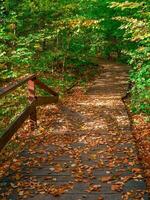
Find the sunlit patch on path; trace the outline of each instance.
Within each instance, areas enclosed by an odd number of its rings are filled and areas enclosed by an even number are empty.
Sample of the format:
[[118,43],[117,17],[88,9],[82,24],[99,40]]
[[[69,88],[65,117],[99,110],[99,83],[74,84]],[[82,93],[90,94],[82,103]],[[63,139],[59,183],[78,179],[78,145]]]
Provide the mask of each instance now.
[[141,166],[137,157],[137,149],[131,131],[130,123],[122,98],[126,93],[128,85],[128,67],[108,62],[100,61],[100,65],[103,69],[100,76],[93,82],[89,86],[85,94],[77,89],[73,95],[69,97],[65,102],[61,102],[55,106],[48,106],[44,111],[41,109],[42,116],[39,129],[35,134],[29,137],[23,149],[16,155],[12,159],[8,160],[2,156],[1,179],[1,199],[9,199],[14,200],[19,199],[42,200],[80,200],[84,199],[89,200],[119,200],[124,199],[143,200],[148,200],[149,198],[146,192],[146,186]]

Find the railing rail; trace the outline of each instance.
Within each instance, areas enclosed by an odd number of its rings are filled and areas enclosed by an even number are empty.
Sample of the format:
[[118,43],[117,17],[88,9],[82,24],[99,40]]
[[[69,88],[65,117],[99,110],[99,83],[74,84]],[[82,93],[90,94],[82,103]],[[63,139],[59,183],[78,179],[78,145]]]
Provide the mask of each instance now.
[[[28,85],[28,98],[29,104],[24,110],[9,126],[4,132],[2,136],[0,138],[0,152],[4,147],[8,142],[9,142],[12,137],[22,125],[27,118],[30,117],[30,125],[32,130],[34,130],[36,128],[37,124],[36,107],[38,106],[45,105],[53,103],[57,103],[59,98],[59,94],[49,87],[42,82],[33,74],[34,75],[31,75],[7,86],[2,88],[0,88],[0,98],[4,97],[5,96],[13,91],[17,88],[25,84],[26,82]],[[42,97],[36,96],[36,89],[35,87],[36,85],[50,94],[52,96],[46,97]]]
[[12,83],[9,85],[5,87],[1,88],[0,89],[0,98],[11,92],[17,88],[21,86],[25,83],[29,81],[27,80],[33,80],[37,77],[34,75],[30,75],[30,76],[23,78],[20,80],[14,83]]

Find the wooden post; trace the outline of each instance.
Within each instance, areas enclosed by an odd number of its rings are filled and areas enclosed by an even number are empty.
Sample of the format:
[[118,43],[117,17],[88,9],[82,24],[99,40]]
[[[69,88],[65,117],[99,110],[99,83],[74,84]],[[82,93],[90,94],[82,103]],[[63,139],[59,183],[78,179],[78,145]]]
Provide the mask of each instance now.
[[[29,80],[28,83],[28,97],[29,103],[31,103],[35,100],[36,96],[35,91],[35,85],[34,80]],[[37,126],[37,120],[36,109],[36,105],[32,105],[34,106],[32,110],[32,113],[30,115],[31,129],[32,130],[34,130]]]

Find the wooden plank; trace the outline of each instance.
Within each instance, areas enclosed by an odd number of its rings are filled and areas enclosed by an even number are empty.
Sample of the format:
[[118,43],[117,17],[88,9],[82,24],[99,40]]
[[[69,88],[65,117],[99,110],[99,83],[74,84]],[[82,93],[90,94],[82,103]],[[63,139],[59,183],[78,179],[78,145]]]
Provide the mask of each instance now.
[[5,87],[1,88],[0,89],[0,98],[11,92],[17,88],[18,87],[19,87],[25,83],[29,80],[32,79],[32,80],[36,78],[36,76],[35,75],[31,75],[27,77],[22,79],[21,80],[14,83],[12,83]]
[[54,96],[52,97],[37,97],[36,104],[36,106],[47,105],[47,104],[56,103],[58,102],[58,97]]
[[42,89],[55,96],[59,96],[59,94],[46,85],[39,80],[37,78],[35,81],[35,85],[36,84]]
[[35,101],[34,101],[29,105],[25,108],[25,109],[11,124],[6,130],[2,136],[0,138],[0,152],[2,149],[8,142],[14,134],[21,126],[25,120],[26,120],[33,110],[35,105]]

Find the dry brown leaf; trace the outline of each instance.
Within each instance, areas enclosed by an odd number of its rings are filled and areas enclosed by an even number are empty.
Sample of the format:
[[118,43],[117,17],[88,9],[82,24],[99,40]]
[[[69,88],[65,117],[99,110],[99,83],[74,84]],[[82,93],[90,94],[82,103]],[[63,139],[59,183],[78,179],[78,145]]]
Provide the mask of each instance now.
[[96,191],[99,192],[101,187],[101,185],[91,185],[87,191],[88,192]]
[[117,183],[116,183],[112,185],[111,186],[111,190],[114,191],[121,191],[122,189],[123,184],[119,182]]
[[57,173],[59,173],[63,171],[63,170],[62,166],[58,163],[59,164],[54,165],[54,171]]
[[98,167],[100,168],[104,166],[104,163],[101,159],[98,163]]
[[18,195],[21,196],[25,195],[24,194],[24,191],[19,191]]
[[112,180],[112,177],[110,176],[103,176],[100,178],[102,182],[107,182]]
[[103,200],[105,198],[101,197],[97,197],[99,198],[96,200]]
[[141,171],[141,169],[139,168],[134,168],[133,167],[132,172],[136,173],[140,173]]
[[90,157],[91,160],[96,160],[97,159],[97,155],[95,154],[91,154]]

